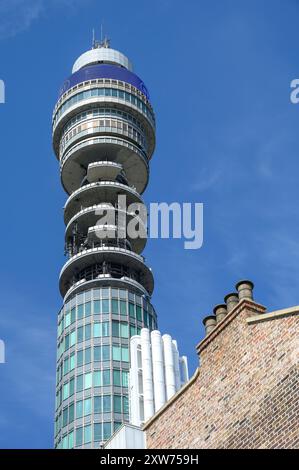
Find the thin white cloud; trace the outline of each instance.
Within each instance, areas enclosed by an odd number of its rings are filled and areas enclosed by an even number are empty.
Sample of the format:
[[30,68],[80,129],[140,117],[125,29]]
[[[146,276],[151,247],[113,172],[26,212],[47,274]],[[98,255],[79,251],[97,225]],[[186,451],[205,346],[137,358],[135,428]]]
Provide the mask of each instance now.
[[31,25],[45,13],[54,8],[64,8],[65,11],[69,10],[73,11],[76,7],[84,4],[84,0],[2,0],[0,4],[0,39],[4,39],[13,37],[20,33],[29,29]]

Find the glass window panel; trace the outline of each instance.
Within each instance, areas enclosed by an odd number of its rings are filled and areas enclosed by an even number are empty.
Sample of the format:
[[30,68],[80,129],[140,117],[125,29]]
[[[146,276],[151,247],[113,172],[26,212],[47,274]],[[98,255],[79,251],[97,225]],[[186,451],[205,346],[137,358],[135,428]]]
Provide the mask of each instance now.
[[63,385],[63,400],[67,399],[69,396],[69,383],[67,383]]
[[117,298],[118,298],[118,289],[111,289],[111,293],[112,297]]
[[119,304],[118,300],[114,299],[112,299],[112,313],[114,314],[118,314],[119,312]]
[[69,359],[68,357],[64,360],[63,367],[63,373],[66,374],[69,372]]
[[129,375],[127,371],[122,371],[122,386],[124,387],[128,387],[128,377]]
[[98,314],[102,313],[100,311],[100,302],[99,300],[95,300],[93,304],[94,306],[94,314]]
[[142,321],[142,311],[140,306],[138,304],[136,307],[136,313],[137,319],[138,321]]
[[113,384],[116,386],[120,386],[121,384],[121,371],[119,370],[113,370]]
[[100,371],[95,371],[94,374],[94,386],[102,386],[102,372]]
[[110,438],[111,436],[111,423],[103,423],[103,439],[105,440]]
[[70,339],[70,346],[73,346],[76,342],[76,330],[75,330],[71,332]]
[[114,412],[117,413],[121,413],[122,411],[122,397],[119,395],[114,395],[114,400],[113,398],[114,404]]
[[64,350],[66,351],[69,347],[69,334],[65,336],[64,345]]
[[102,360],[105,361],[109,361],[110,359],[110,346],[106,345],[102,346]]
[[75,353],[73,353],[70,357],[70,371],[74,369],[75,367]]
[[87,348],[85,351],[85,364],[87,364],[91,362],[91,348]]
[[76,419],[84,417],[83,416],[83,401],[81,400],[76,403]]
[[67,435],[63,437],[62,444],[62,449],[67,449],[68,447],[68,435]]
[[136,327],[131,325],[130,326],[130,337],[134,336],[135,334],[136,336]]
[[109,288],[103,288],[102,291],[102,298],[109,297]]
[[112,336],[115,337],[119,337],[119,322],[113,321],[112,324]]
[[81,427],[76,429],[76,446],[81,446],[83,442],[83,428]]
[[104,387],[106,385],[110,385],[110,369],[105,369],[107,370],[103,370],[103,383]]
[[76,391],[78,392],[83,390],[83,375],[79,375],[77,378],[76,387]]
[[86,373],[84,377],[84,388],[87,389],[92,387],[92,373]]
[[89,398],[84,400],[84,416],[86,416],[90,414],[91,414],[92,410],[92,402],[91,398]]
[[144,319],[144,323],[147,328],[148,326],[148,313],[144,310],[143,309]]
[[135,305],[133,303],[129,302],[129,314],[131,318],[135,318]]
[[63,416],[62,414],[63,418],[63,427],[67,426],[68,422],[68,408],[65,408],[63,411]]
[[89,340],[91,337],[91,325],[89,324],[85,326],[85,340]]
[[126,301],[121,300],[120,303],[120,314],[125,316],[126,314],[127,316],[127,305]]
[[87,317],[91,315],[91,302],[89,302],[85,304],[85,316]]
[[129,351],[127,347],[122,347],[121,349],[121,353],[122,357],[121,360],[125,362],[129,362]]
[[71,397],[74,394],[74,390],[75,380],[73,377],[70,381],[69,388],[69,392]]
[[72,307],[71,314],[71,323],[74,323],[76,320],[76,311],[75,306],[73,309]]
[[109,395],[104,395],[103,398],[103,410],[104,414],[106,412],[111,412],[111,396]]
[[114,422],[114,432],[118,430],[122,424],[121,422]]
[[105,322],[103,323],[102,324],[102,335],[105,337],[109,336],[110,334],[109,322]]
[[95,346],[94,349],[94,361],[100,361],[101,359],[101,347],[99,346]]
[[86,443],[90,443],[92,438],[92,429],[91,425],[89,425],[84,427],[84,441],[85,445]]
[[78,342],[82,342],[83,340],[83,327],[79,327],[77,330],[77,340]]
[[94,336],[95,338],[100,337],[101,337],[101,332],[102,328],[101,327],[101,323],[94,323]]
[[102,425],[101,423],[98,423],[94,424],[94,440],[95,442],[99,442],[102,441]]
[[113,352],[113,360],[118,361],[122,360],[121,359],[121,350],[119,346],[113,346],[112,350]]
[[123,396],[123,413],[125,414],[129,414],[129,403],[128,396]]
[[128,338],[129,336],[129,325],[125,323],[121,323],[120,326],[120,334],[121,338]]
[[66,327],[68,327],[70,324],[70,312],[67,312],[65,316],[64,325]]
[[120,298],[125,299],[127,298],[127,292],[124,290],[120,289],[119,292],[119,294]]
[[102,413],[102,397],[100,396],[95,396],[94,399],[94,413]]
[[77,314],[78,318],[78,320],[83,318],[84,312],[84,308],[83,304],[82,304],[78,306]]
[[109,313],[109,299],[104,299],[101,301],[102,305],[102,314],[106,314]]
[[83,365],[83,350],[79,350],[77,353],[77,365],[78,367]]
[[73,422],[74,420],[74,404],[71,404],[69,407],[69,421],[68,419],[69,424]]
[[69,440],[68,447],[69,449],[73,449],[74,445],[74,431],[72,431],[69,435]]

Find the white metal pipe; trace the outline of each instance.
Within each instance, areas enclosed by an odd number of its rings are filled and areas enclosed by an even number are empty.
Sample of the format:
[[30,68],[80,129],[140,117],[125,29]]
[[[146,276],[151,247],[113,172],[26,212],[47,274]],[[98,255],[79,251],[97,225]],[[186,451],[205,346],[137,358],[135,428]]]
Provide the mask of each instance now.
[[189,380],[188,361],[186,356],[182,356],[180,359],[180,369],[181,381],[182,385],[188,381]]
[[176,392],[175,366],[174,363],[173,348],[172,339],[170,335],[166,334],[162,336],[163,346],[164,358],[165,376],[166,392],[167,400],[169,400]]
[[143,328],[141,331],[141,342],[142,364],[143,390],[144,402],[144,420],[146,421],[153,416],[155,411],[154,406],[154,393],[152,360],[150,338],[150,334],[149,329]]
[[163,350],[161,334],[159,331],[155,330],[151,332],[152,353],[153,369],[154,395],[155,408],[155,412],[159,410],[162,407],[166,400],[165,389],[164,364],[163,361]]
[[174,364],[175,382],[175,387],[177,392],[180,389],[181,385],[180,367],[179,362],[179,353],[178,349],[177,342],[176,340],[172,340],[172,347],[174,360]]
[[141,426],[140,411],[140,400],[138,376],[139,375],[138,360],[138,347],[140,344],[140,336],[133,336],[130,341],[130,364],[129,385],[129,389],[130,419],[130,423],[136,426]]

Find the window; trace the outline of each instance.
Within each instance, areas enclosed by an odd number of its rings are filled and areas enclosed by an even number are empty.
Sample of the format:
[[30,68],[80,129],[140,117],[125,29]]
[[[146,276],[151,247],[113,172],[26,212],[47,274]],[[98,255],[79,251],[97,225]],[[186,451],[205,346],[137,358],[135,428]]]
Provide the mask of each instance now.
[[114,361],[121,361],[121,348],[118,346],[113,346],[112,351],[112,357]]
[[109,395],[104,395],[103,398],[103,410],[104,414],[106,412],[111,412],[111,396]]
[[120,370],[115,370],[114,368],[113,373],[113,384],[116,386],[120,386],[121,384],[121,374]]
[[69,394],[71,397],[74,393],[74,388],[75,380],[73,377],[70,381],[69,386]]
[[110,438],[111,436],[111,423],[103,423],[103,439],[105,440]]
[[86,416],[90,414],[91,414],[92,410],[92,402],[91,398],[89,398],[84,400],[84,416]]
[[64,350],[66,351],[69,347],[69,334],[65,336],[64,345]]
[[94,385],[95,387],[102,386],[102,371],[95,371],[94,374]]
[[74,308],[72,308],[71,313],[71,323],[74,323],[76,320],[76,309]]
[[90,443],[92,439],[92,430],[91,425],[89,425],[84,427],[84,441],[85,445],[86,443]]
[[101,301],[102,307],[102,313],[104,314],[108,314],[109,312],[109,301],[108,299],[104,299]]
[[101,396],[98,396],[94,397],[94,413],[102,413],[102,398]]
[[83,401],[81,400],[79,401],[77,401],[76,406],[76,419],[82,418],[83,414]]
[[99,442],[102,441],[102,425],[101,423],[98,423],[94,424],[94,440],[95,442]]
[[135,305],[133,303],[129,302],[129,314],[131,318],[135,318]]
[[63,386],[63,400],[67,399],[69,396],[69,383],[65,383]]
[[78,320],[82,319],[84,315],[84,308],[83,304],[82,304],[78,306],[77,314]]
[[136,327],[132,325],[130,325],[130,337],[134,336],[135,334],[136,336]]
[[127,347],[122,347],[121,350],[122,357],[122,361],[127,362],[129,362],[129,351]]
[[77,365],[78,367],[83,365],[83,350],[79,350],[77,353]]
[[123,396],[123,413],[128,414],[129,412],[129,401],[127,396]]
[[113,401],[114,405],[114,412],[117,413],[121,413],[122,411],[122,397],[119,395],[114,395]]
[[72,449],[74,446],[74,431],[72,431],[69,435],[69,441],[68,445],[69,449]]
[[128,338],[129,336],[129,328],[128,324],[124,323],[120,323],[120,337],[123,338]]
[[85,341],[90,339],[91,337],[91,325],[89,324],[85,326]]
[[137,319],[138,321],[142,321],[142,311],[140,306],[138,304],[136,307],[136,313]]
[[70,346],[73,346],[76,342],[76,332],[77,331],[73,330],[70,335]]
[[67,426],[68,422],[68,408],[65,408],[63,411],[63,415],[62,413],[63,419],[63,427]]
[[74,404],[71,404],[69,407],[69,418],[68,420],[69,424],[73,422],[74,420]]
[[128,375],[129,375],[127,371],[122,371],[122,386],[124,387],[128,387]]
[[94,314],[100,314],[100,302],[99,300],[95,300],[93,304],[94,306]]
[[76,433],[76,446],[81,446],[83,443],[83,428],[81,427],[79,428],[77,428]]
[[75,367],[75,353],[73,353],[70,357],[70,371],[74,369]]
[[119,312],[119,305],[118,300],[112,299],[111,303],[112,311],[113,314],[118,314]]
[[124,316],[128,315],[127,314],[127,305],[126,301],[120,300],[120,314]]
[[107,322],[103,322],[105,323],[94,323],[94,337],[104,337],[109,336],[109,323]]
[[108,385],[110,385],[110,369],[105,369],[107,370],[103,370],[103,386]]
[[92,387],[92,373],[87,373],[86,375],[85,373],[84,380],[84,389],[87,389]]
[[102,360],[105,361],[109,361],[110,359],[110,346],[108,345],[104,345],[106,346],[102,346]]
[[79,375],[77,378],[76,389],[77,392],[79,392],[83,390],[83,375]]
[[65,315],[65,328],[69,326],[70,324],[70,312],[67,312]]
[[91,302],[89,302],[85,304],[85,316],[87,317],[91,315]]
[[69,371],[69,359],[68,357],[64,360],[63,367],[63,371],[64,375],[68,373]]
[[120,329],[119,326],[119,322],[113,321],[112,324],[112,336],[115,337],[119,337],[119,332],[120,334],[119,329]]
[[144,322],[146,327],[148,327],[148,315],[146,311],[145,310],[143,311],[144,317]]
[[89,347],[90,348],[86,348],[85,351],[85,356],[84,363],[87,364],[91,362],[91,348]]
[[78,342],[82,342],[84,337],[83,332],[83,327],[79,327],[77,330],[77,340]]
[[99,346],[95,346],[94,349],[94,361],[101,361],[101,347]]

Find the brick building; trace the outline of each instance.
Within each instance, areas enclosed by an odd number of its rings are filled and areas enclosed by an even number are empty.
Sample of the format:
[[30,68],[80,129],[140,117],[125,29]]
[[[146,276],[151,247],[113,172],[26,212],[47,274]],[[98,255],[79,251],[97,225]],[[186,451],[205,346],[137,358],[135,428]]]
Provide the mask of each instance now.
[[215,315],[205,318],[206,337],[197,345],[197,351],[200,358],[200,365],[191,380],[144,425],[147,448],[179,449],[184,448],[196,449],[213,448],[299,448],[299,306],[267,313],[267,309],[252,299],[252,283],[243,281],[237,284],[238,292],[225,297],[226,304],[215,307],[214,311]]

